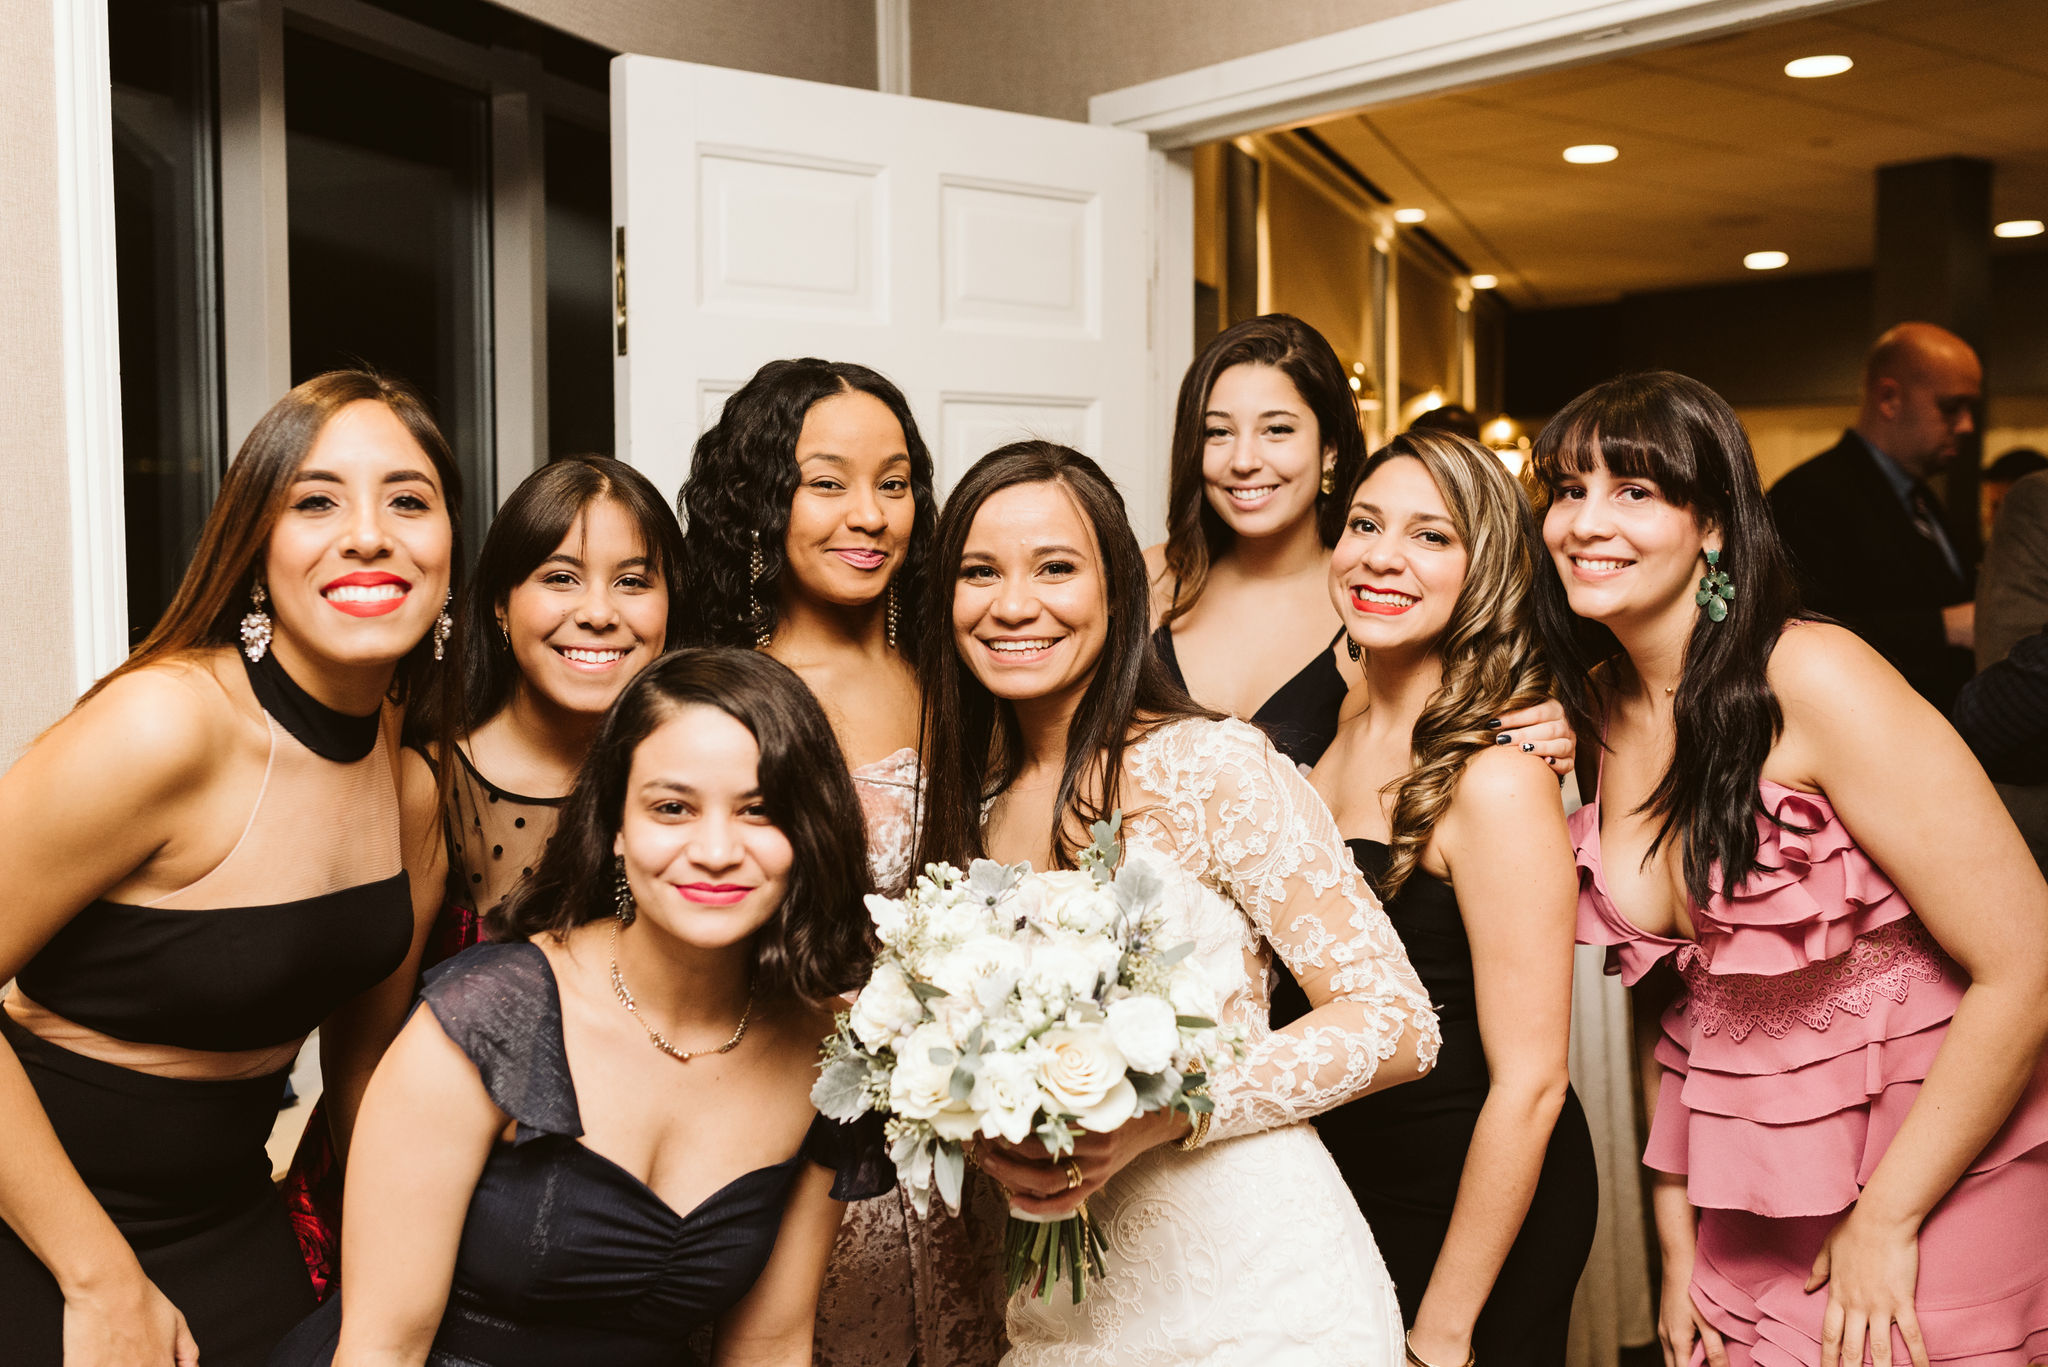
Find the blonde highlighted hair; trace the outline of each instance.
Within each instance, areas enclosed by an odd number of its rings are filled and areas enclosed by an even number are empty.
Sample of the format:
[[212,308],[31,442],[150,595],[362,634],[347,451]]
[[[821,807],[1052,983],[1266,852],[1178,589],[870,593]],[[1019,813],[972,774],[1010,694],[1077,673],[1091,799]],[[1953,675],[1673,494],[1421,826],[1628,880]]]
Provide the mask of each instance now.
[[1496,742],[1488,721],[1548,698],[1551,680],[1543,655],[1532,594],[1537,558],[1537,526],[1529,498],[1495,454],[1478,443],[1447,431],[1406,432],[1370,455],[1342,487],[1343,507],[1348,507],[1366,478],[1392,459],[1418,460],[1434,481],[1468,557],[1465,580],[1435,648],[1442,662],[1442,681],[1416,720],[1411,747],[1412,768],[1384,790],[1393,796],[1389,866],[1377,892],[1390,900],[1413,872],[1435,828],[1449,808],[1466,763]]

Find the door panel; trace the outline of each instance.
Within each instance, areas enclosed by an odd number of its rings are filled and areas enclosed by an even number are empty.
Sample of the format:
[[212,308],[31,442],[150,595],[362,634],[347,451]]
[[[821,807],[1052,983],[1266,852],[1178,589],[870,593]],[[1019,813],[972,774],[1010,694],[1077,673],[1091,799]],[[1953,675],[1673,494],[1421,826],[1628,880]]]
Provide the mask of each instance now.
[[903,387],[937,462],[942,491],[989,448],[1026,436],[1064,441],[1095,457],[1120,485],[1141,530],[1163,522],[1164,457],[1148,436],[1149,161],[1144,137],[1123,131],[631,55],[613,62],[614,214],[627,239],[628,351],[614,362],[620,450],[670,494],[680,486],[694,440],[748,375],[771,358],[811,355],[870,364]]

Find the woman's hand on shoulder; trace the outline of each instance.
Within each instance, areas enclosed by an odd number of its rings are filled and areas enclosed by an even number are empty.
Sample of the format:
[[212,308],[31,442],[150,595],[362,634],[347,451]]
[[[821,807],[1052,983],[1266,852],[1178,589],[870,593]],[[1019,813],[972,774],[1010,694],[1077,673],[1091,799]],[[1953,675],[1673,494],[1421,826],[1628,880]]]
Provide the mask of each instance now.
[[1543,759],[1554,776],[1560,779],[1574,770],[1576,751],[1576,736],[1568,722],[1562,705],[1553,699],[1545,699],[1538,703],[1506,713],[1497,720],[1496,743],[1504,747],[1510,746]]

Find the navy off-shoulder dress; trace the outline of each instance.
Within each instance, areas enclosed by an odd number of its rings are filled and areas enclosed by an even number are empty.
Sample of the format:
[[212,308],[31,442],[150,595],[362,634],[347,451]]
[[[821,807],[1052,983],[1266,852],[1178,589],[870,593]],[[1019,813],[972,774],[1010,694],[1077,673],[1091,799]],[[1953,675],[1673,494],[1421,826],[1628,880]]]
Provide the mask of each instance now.
[[[447,1308],[428,1359],[429,1367],[675,1367],[690,1361],[685,1341],[744,1297],[768,1262],[793,1181],[807,1161],[836,1170],[833,1197],[849,1201],[881,1194],[894,1180],[877,1128],[816,1119],[796,1155],[741,1175],[685,1213],[673,1210],[637,1177],[578,1141],[583,1132],[565,1051],[558,986],[543,951],[528,942],[478,944],[429,972],[421,997],[444,1030],[476,1067],[492,1100],[516,1122],[513,1141],[492,1148],[465,1217]],[[271,1367],[326,1367],[336,1347],[342,1298],[336,1296],[297,1328],[272,1357]]]

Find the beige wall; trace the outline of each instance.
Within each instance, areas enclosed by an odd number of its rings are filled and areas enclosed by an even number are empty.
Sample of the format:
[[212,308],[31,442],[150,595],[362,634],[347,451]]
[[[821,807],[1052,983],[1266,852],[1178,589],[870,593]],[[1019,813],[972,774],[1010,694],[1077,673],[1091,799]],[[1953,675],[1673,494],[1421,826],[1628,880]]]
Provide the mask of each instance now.
[[[1430,7],[1443,0],[1297,0],[1260,4],[1235,0],[937,0],[911,0],[913,93],[919,96],[1084,121],[1089,97],[1103,92]],[[519,0],[529,10],[540,0]]]
[[0,529],[5,529],[15,581],[26,589],[30,606],[0,659],[0,766],[10,763],[25,743],[60,714],[72,699],[71,610],[66,449],[62,357],[62,300],[58,261],[56,103],[51,6],[44,4],[10,6],[9,22],[0,26],[0,86],[10,95],[0,108],[0,242],[7,243],[7,267],[0,279],[0,374],[7,378],[7,419],[0,426]]
[[874,0],[595,0],[497,0],[505,7],[614,51],[648,55],[872,89],[878,80]]

